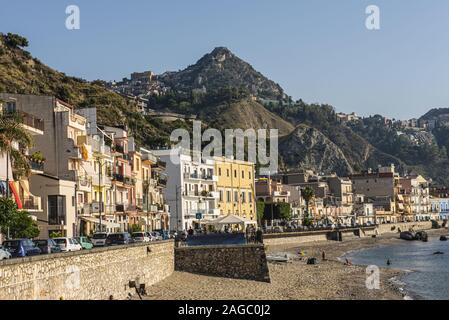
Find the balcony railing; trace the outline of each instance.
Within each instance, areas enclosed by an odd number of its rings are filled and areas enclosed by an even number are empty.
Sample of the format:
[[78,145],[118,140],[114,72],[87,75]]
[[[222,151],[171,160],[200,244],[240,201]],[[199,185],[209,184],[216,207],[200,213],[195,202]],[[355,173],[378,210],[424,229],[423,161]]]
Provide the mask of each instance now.
[[40,198],[36,197],[27,197],[23,199],[22,204],[23,209],[27,210],[31,210],[35,211],[40,210],[41,207],[39,203],[40,202]]
[[118,181],[128,185],[134,185],[136,181],[134,178],[127,176],[126,176],[119,174],[114,174],[113,177],[114,181]]
[[137,206],[134,204],[116,204],[115,208],[116,210],[116,212],[124,212],[135,211],[137,210]]
[[28,158],[29,162],[30,168],[35,171],[44,171],[44,164],[43,162],[39,162],[35,160],[30,157]]
[[32,115],[22,111],[18,111],[17,113],[19,114],[22,119],[22,123],[25,125],[41,131],[44,131],[44,121],[40,119],[39,119]]
[[192,173],[185,173],[184,176],[184,178],[189,179],[207,180],[214,180],[216,176],[208,174]]

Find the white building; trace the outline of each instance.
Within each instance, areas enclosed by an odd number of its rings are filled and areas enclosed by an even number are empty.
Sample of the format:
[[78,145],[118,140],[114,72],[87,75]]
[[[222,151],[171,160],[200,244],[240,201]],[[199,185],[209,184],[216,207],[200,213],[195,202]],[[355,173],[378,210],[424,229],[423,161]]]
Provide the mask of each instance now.
[[215,172],[214,161],[209,159],[202,159],[199,163],[192,158],[188,151],[179,149],[173,150],[153,150],[152,152],[162,160],[166,165],[167,184],[165,193],[165,197],[170,209],[170,229],[178,231],[199,228],[202,221],[218,218],[220,214],[218,207],[219,194],[217,190],[218,177]]

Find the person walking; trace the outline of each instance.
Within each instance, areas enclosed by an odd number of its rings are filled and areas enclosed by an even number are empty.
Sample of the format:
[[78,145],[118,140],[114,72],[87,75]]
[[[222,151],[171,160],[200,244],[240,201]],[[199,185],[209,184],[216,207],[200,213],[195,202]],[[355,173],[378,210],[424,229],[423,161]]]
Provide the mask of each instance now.
[[261,243],[262,245],[263,241],[263,234],[261,229],[259,228],[256,233],[256,241],[257,243]]

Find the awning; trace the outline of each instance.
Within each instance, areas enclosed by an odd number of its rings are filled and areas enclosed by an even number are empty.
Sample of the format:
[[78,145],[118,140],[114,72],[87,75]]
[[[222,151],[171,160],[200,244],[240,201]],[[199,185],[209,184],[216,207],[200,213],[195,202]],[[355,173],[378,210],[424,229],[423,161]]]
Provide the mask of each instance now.
[[257,222],[255,221],[249,220],[242,217],[237,216],[233,215],[229,215],[227,216],[223,216],[213,220],[207,221],[205,221],[205,224],[210,225],[222,226],[225,225],[244,225],[257,224]]
[[[120,228],[120,224],[116,223],[113,223],[102,219],[101,222],[101,224],[109,228]],[[100,224],[100,220],[98,218],[90,217],[80,217],[80,219],[89,222],[94,223],[99,225]]]

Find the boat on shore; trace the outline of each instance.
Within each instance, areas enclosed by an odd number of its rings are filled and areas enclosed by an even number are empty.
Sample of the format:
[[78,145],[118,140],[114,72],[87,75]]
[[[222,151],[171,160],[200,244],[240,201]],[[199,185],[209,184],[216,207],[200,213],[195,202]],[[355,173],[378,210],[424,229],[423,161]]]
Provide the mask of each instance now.
[[415,240],[415,234],[413,232],[407,231],[405,232],[401,232],[400,235],[400,239],[404,240],[411,241]]
[[440,238],[440,241],[448,241],[449,239],[447,236],[442,235]]
[[400,235],[400,239],[408,241],[420,241],[427,242],[428,240],[428,234],[424,231],[419,231],[415,233],[410,231],[405,231],[407,232],[401,232]]

